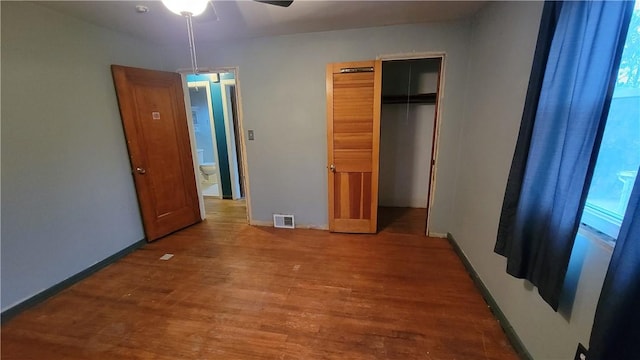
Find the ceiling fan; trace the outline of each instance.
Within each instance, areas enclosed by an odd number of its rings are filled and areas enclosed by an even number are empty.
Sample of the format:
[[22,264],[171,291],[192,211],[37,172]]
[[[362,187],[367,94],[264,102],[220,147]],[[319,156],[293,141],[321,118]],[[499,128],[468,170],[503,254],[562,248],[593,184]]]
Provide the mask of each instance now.
[[[162,2],[171,12],[185,17],[187,22],[187,28],[188,34],[192,68],[195,75],[199,74],[198,70],[192,21],[192,17],[200,15],[205,11],[210,0],[162,0]],[[253,0],[256,2],[283,7],[289,7],[293,2],[293,0],[284,1],[272,0]]]

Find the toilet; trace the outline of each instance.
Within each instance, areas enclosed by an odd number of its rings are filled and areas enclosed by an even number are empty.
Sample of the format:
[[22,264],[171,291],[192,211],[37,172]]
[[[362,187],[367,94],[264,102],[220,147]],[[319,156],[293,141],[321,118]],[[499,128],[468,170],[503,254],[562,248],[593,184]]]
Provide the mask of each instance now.
[[206,181],[211,182],[215,182],[216,178],[215,176],[217,171],[217,167],[215,162],[204,162],[204,149],[197,149],[199,168],[201,174]]

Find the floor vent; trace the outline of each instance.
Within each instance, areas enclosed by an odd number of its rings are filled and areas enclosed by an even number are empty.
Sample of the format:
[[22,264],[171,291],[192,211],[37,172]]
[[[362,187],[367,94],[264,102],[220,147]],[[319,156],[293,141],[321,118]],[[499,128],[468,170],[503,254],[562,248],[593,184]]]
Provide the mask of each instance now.
[[277,228],[287,228],[291,229],[295,228],[294,216],[290,215],[274,214],[273,217],[274,227]]

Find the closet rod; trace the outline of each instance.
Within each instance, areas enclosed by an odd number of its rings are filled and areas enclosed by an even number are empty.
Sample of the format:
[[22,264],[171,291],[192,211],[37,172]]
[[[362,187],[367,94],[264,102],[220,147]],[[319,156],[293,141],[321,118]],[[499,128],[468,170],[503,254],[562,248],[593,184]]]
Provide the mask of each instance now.
[[403,104],[407,103],[416,104],[436,104],[437,93],[427,93],[425,94],[401,95],[382,95],[382,104]]

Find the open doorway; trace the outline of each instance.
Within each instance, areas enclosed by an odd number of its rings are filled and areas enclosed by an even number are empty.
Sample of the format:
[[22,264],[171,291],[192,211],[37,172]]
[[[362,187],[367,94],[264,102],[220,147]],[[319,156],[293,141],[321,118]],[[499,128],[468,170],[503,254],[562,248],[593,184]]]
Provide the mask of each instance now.
[[213,113],[213,99],[208,81],[188,81],[188,85],[190,102],[191,118],[195,139],[196,151],[198,163],[198,167],[196,171],[202,194],[207,197],[222,198],[221,179],[220,173],[218,167],[220,163],[218,159],[218,146],[216,138],[215,123]]
[[378,222],[379,230],[405,233],[428,234],[429,211],[433,194],[438,122],[438,107],[443,57],[439,56],[430,58],[390,60],[382,62],[382,84],[379,187],[378,192]]
[[[234,208],[236,213],[239,206],[247,209],[246,174],[244,145],[237,79],[237,73],[234,68],[198,74],[188,73],[184,76],[188,91],[188,102],[190,109],[191,121],[190,128],[194,151],[197,156],[194,163],[197,177],[200,200],[203,214],[217,213],[223,209]],[[233,208],[223,202],[232,201],[237,203]],[[247,221],[249,212],[245,209]]]

